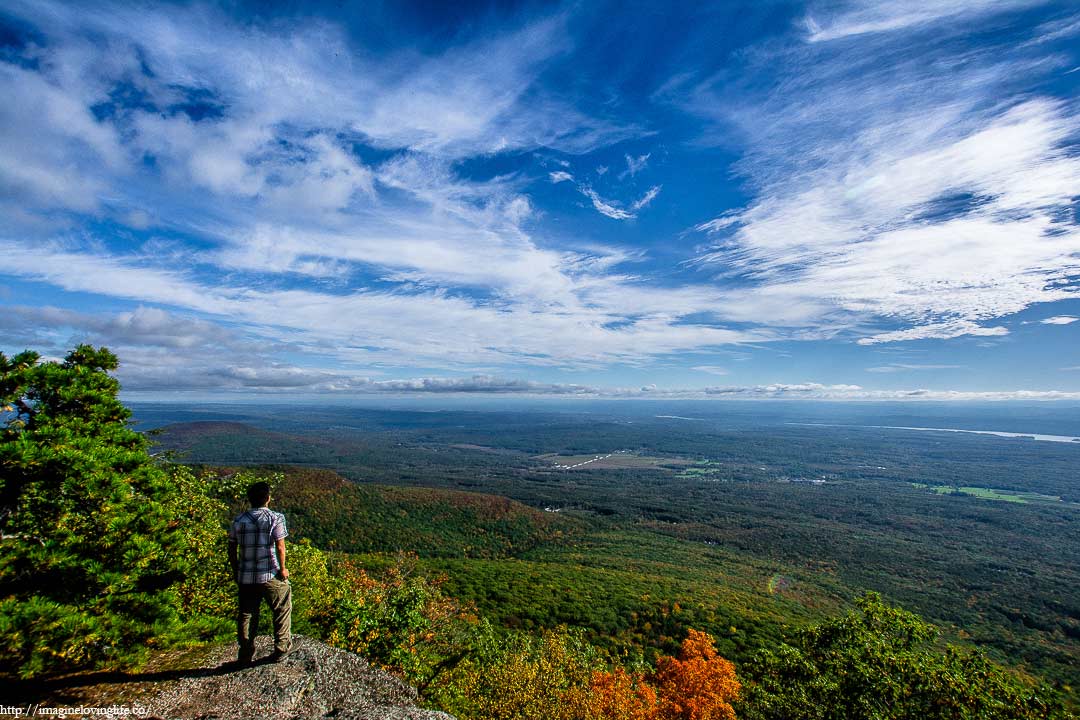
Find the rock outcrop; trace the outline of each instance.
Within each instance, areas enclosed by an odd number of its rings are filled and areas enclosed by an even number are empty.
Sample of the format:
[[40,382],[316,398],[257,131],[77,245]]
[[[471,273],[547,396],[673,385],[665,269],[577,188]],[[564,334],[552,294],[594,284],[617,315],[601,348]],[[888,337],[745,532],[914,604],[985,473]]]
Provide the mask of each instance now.
[[238,668],[229,663],[235,658],[235,645],[216,646],[198,655],[181,655],[138,674],[100,674],[68,679],[65,687],[55,687],[33,701],[54,707],[80,704],[85,707],[118,705],[136,708],[146,717],[164,719],[238,720],[251,718],[303,720],[331,717],[340,720],[454,720],[448,714],[418,708],[416,690],[393,676],[368,664],[363,658],[305,637],[295,636],[293,651],[277,664],[268,661],[272,647],[268,637],[259,638],[254,664]]

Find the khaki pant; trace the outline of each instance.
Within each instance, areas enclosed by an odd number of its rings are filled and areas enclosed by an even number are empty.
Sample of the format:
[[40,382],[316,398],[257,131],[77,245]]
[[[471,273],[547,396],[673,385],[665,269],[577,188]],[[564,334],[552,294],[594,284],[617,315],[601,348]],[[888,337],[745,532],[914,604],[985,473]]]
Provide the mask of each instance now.
[[258,631],[261,603],[265,599],[271,610],[274,635],[275,651],[286,652],[291,648],[291,585],[287,582],[274,578],[264,584],[239,584],[239,594],[237,628],[237,639],[239,646],[239,659],[250,661],[254,654],[254,644]]

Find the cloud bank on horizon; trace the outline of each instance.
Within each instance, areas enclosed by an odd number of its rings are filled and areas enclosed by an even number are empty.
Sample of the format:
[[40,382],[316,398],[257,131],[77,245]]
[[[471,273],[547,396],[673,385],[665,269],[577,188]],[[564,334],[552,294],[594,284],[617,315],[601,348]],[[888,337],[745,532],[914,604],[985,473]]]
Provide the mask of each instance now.
[[809,397],[825,399],[1080,399],[1080,138],[1080,11],[1071,3],[1034,0],[923,0],[636,5],[505,5],[313,4],[302,14],[276,14],[256,5],[13,2],[0,13],[0,351],[35,348],[55,357],[82,340],[108,346],[121,356],[124,388],[144,392],[496,393],[614,397]]

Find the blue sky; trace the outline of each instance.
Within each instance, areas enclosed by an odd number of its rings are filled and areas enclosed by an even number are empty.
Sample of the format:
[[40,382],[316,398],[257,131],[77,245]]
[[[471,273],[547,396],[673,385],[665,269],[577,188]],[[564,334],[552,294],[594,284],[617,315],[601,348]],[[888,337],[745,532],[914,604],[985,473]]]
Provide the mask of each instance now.
[[106,345],[121,357],[124,389],[151,395],[297,393],[352,395],[465,392],[618,397],[747,397],[991,399],[1080,399],[1080,7],[1074,3],[1021,0],[658,3],[420,3],[162,4],[5,2],[0,14],[0,350],[34,348],[53,358],[80,341]]

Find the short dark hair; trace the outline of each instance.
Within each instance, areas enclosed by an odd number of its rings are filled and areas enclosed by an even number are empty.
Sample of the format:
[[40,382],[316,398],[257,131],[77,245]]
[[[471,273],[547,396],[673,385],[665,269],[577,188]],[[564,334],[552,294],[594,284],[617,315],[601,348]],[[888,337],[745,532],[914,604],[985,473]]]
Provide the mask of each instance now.
[[271,490],[269,483],[264,481],[260,481],[252,484],[248,487],[247,494],[248,499],[252,507],[261,507],[267,504],[270,498]]

